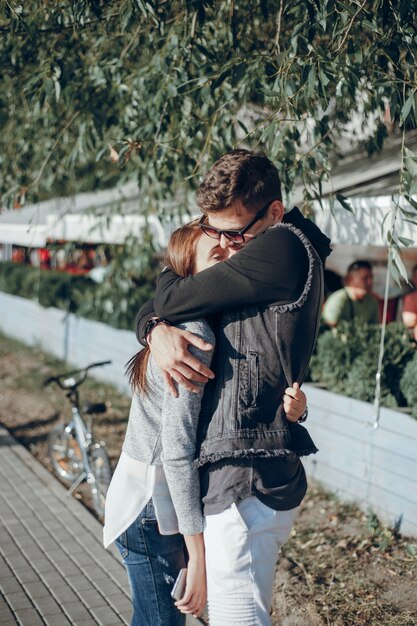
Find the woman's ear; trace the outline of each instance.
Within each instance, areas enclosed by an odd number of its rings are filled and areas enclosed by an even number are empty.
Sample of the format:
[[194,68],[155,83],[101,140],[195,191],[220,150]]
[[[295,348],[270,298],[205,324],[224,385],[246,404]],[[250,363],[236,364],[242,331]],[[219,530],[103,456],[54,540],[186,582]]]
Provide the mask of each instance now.
[[271,203],[271,204],[269,208],[270,214],[273,220],[273,223],[276,224],[282,221],[283,219],[284,213],[285,211],[284,206],[281,201],[277,200],[276,200]]

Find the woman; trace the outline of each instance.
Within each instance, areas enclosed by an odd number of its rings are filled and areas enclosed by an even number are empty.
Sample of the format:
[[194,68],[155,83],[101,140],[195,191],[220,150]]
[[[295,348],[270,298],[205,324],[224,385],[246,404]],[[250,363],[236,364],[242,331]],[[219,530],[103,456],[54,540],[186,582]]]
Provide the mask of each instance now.
[[[129,366],[130,380],[135,390],[123,450],[107,495],[104,535],[105,547],[114,540],[124,560],[130,584],[134,611],[131,626],[184,626],[186,613],[200,614],[206,601],[203,525],[198,471],[191,465],[194,458],[197,426],[203,387],[196,395],[179,386],[177,399],[167,389],[162,376],[146,348],[131,359]],[[185,276],[198,272],[226,258],[228,251],[220,248],[217,242],[204,235],[196,222],[174,231],[168,246],[166,262],[178,275]],[[181,568],[185,567],[184,542],[188,553],[186,594],[175,604],[170,595],[173,584]],[[210,327],[204,319],[180,325],[214,346],[215,339]],[[286,408],[302,414],[305,407],[305,395],[299,390],[293,394],[295,398],[286,397]],[[202,351],[191,346],[190,350],[209,367],[213,352]]]

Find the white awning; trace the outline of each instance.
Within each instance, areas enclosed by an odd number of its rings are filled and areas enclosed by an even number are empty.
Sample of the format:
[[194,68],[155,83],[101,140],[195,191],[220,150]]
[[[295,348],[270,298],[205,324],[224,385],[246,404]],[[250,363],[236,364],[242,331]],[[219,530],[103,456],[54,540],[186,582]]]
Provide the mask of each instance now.
[[136,183],[129,183],[123,187],[91,193],[82,193],[70,197],[53,199],[20,209],[5,211],[0,215],[0,243],[19,245],[30,247],[43,247],[49,241],[70,241],[88,243],[123,243],[129,236],[140,237],[147,228],[154,237],[154,243],[160,247],[166,246],[171,231],[180,224],[178,218],[170,223],[162,223],[156,215],[146,217],[140,213],[140,195]]
[[[391,226],[392,219],[388,216],[384,223],[387,214],[393,210],[393,202],[391,196],[382,196],[378,197],[357,197],[348,199],[354,214],[345,209],[336,201],[332,211],[330,207],[330,201],[322,200],[323,208],[316,202],[315,209],[315,221],[319,228],[328,235],[334,244],[354,244],[378,246],[387,246],[386,232]],[[399,213],[395,228],[396,235],[414,241],[413,246],[417,246],[417,226],[401,219]]]
[[155,216],[150,216],[146,218],[142,215],[114,215],[110,216],[104,215],[100,216],[80,214],[76,215],[70,214],[62,217],[58,220],[53,216],[49,216],[47,221],[46,236],[49,241],[73,241],[89,243],[104,243],[121,244],[129,237],[140,237],[146,228],[151,232],[155,244],[160,247],[166,246],[172,228],[164,227],[159,219]]

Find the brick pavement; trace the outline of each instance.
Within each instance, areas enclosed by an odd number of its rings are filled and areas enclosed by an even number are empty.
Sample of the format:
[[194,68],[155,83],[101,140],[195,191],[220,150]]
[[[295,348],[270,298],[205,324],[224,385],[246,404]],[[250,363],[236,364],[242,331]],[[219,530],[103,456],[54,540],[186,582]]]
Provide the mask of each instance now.
[[130,623],[131,609],[125,572],[116,550],[106,551],[101,544],[102,526],[76,499],[67,496],[65,488],[22,446],[4,429],[0,428],[0,621],[1,625],[41,626],[119,626]]
[[120,626],[130,623],[131,611],[126,574],[116,549],[105,550],[102,545],[102,526],[75,498],[67,496],[65,488],[22,446],[0,426],[0,625],[5,626]]

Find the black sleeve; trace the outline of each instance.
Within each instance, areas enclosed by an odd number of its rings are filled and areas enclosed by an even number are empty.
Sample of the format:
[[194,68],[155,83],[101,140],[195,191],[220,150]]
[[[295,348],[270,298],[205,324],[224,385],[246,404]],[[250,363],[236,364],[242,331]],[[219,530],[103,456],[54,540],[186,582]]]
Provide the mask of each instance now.
[[146,344],[144,333],[145,325],[149,319],[156,316],[154,309],[154,303],[153,298],[144,303],[138,312],[135,321],[136,335],[138,342],[145,346]]
[[158,276],[154,307],[156,315],[167,319],[173,323],[200,318],[217,312],[249,305],[283,304],[296,301],[303,291],[307,278],[309,262],[305,247],[298,236],[288,229],[277,227],[269,230],[257,237],[229,259],[190,277],[180,278],[169,268]]

